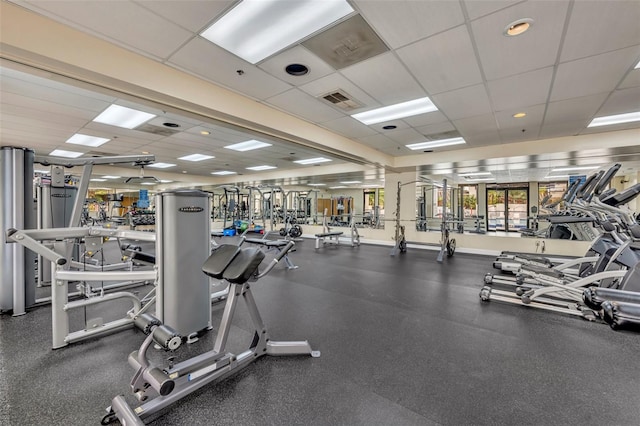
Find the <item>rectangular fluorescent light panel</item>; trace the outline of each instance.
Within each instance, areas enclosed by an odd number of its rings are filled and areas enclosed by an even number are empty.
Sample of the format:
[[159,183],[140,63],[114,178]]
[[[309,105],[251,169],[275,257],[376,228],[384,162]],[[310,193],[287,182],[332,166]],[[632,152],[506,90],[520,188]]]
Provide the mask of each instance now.
[[146,182],[141,182],[141,185],[154,185],[157,183],[153,182],[148,182],[148,181]]
[[639,61],[634,68],[635,69],[640,69],[640,61]]
[[467,173],[458,173],[458,176],[462,177],[471,176],[490,176],[491,174],[491,172],[471,172]]
[[208,155],[200,154],[190,154],[192,155],[182,156],[184,157],[179,157],[178,160],[183,160],[195,162],[201,161],[214,158],[216,157]]
[[81,145],[92,147],[98,147],[104,144],[111,139],[105,138],[97,137],[81,134],[75,134],[67,140],[66,143]]
[[170,180],[160,180],[160,183],[171,183],[174,181]]
[[551,172],[562,172],[571,171],[590,170],[597,169],[602,166],[575,166],[577,167],[572,167],[556,168],[551,170]]
[[329,189],[339,189],[348,188],[345,186],[332,186],[334,187],[329,187]]
[[495,181],[496,179],[492,177],[493,178],[478,178],[468,179],[467,182],[478,181]]
[[355,11],[345,0],[300,0],[294,1],[263,0],[259,1],[242,1],[199,35],[252,64],[255,64],[349,14]]
[[108,108],[95,118],[92,121],[129,129],[132,129],[157,116],[156,115],[121,106],[113,104],[108,107]]
[[251,140],[226,146],[225,148],[234,150],[242,152],[271,146],[271,144],[255,140]]
[[640,121],[640,112],[632,112],[628,113],[594,118],[587,127],[596,127],[610,125],[627,123],[631,122]]
[[545,179],[567,179],[571,176],[567,175],[558,175],[556,176],[547,176],[543,178]]
[[103,176],[102,179],[117,179],[121,177],[119,176],[113,176],[107,175],[109,176]]
[[166,163],[161,162],[157,162],[146,166],[148,167],[157,168],[161,169],[168,168],[176,166],[176,164]]
[[292,161],[295,163],[304,165],[308,165],[332,161],[333,160],[327,158],[321,157],[317,157],[315,158],[311,158],[303,160],[298,160]]
[[412,150],[418,150],[435,148],[440,147],[456,145],[460,144],[464,144],[467,142],[463,138],[459,137],[457,138],[444,139],[435,141],[424,142],[406,145],[406,147]]
[[216,171],[218,172],[213,172],[210,174],[215,175],[232,175],[237,173],[233,171]]
[[247,167],[246,169],[256,171],[261,171],[266,170],[275,169],[278,167],[266,165],[262,165],[260,166]]
[[322,183],[309,183],[306,185],[311,186],[326,186],[326,184]]
[[65,150],[57,149],[53,151],[48,155],[60,157],[74,158],[78,158],[84,154],[81,152],[69,151]]
[[357,181],[342,181],[339,183],[344,184],[358,184],[363,182],[359,181],[355,180]]
[[101,178],[94,178],[90,179],[90,181],[95,182],[103,182],[107,181],[107,179]]
[[436,111],[439,110],[428,97],[426,97],[417,99],[368,111],[352,115],[350,116],[366,125],[375,124],[425,113]]

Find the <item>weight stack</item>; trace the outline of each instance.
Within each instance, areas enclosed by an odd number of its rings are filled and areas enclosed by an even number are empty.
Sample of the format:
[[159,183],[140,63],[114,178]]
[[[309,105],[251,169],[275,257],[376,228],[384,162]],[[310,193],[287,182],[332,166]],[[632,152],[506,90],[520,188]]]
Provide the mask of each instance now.
[[182,336],[188,336],[211,326],[211,292],[209,279],[202,271],[202,266],[210,254],[210,193],[194,190],[173,190],[156,194],[156,264],[159,276],[157,293],[156,316],[166,325],[174,329]]

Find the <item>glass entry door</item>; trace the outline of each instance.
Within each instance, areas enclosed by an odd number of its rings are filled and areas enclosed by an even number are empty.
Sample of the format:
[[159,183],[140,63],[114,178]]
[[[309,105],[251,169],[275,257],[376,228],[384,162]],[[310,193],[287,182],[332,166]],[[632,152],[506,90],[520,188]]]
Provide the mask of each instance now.
[[526,228],[528,223],[527,219],[528,211],[528,188],[493,188],[487,190],[487,209],[488,229],[494,231],[516,231],[519,229]]

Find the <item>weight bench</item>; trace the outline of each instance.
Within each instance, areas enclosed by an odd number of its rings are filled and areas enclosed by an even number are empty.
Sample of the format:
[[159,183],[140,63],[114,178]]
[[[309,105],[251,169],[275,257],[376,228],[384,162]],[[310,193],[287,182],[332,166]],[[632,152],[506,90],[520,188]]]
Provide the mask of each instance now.
[[334,231],[332,232],[328,232],[315,234],[316,239],[315,242],[315,248],[319,250],[321,241],[323,244],[339,244],[339,238],[345,233],[341,231]]
[[154,266],[156,262],[156,256],[153,254],[147,253],[140,251],[132,251],[130,257],[132,262],[137,265],[147,265]]
[[[289,241],[285,240],[268,240],[264,238],[261,239],[257,238],[244,238],[245,242],[258,245],[265,247],[267,251],[272,249],[275,250],[278,254],[288,245]],[[293,264],[289,258],[288,253],[283,256],[286,266],[287,270],[296,269],[300,266],[298,266]],[[288,252],[295,251],[295,249],[292,249]]]

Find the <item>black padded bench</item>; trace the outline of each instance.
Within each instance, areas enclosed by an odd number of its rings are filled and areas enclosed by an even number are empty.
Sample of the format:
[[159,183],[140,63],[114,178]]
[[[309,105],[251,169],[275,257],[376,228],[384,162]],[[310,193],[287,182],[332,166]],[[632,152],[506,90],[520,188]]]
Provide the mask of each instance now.
[[156,256],[153,254],[147,253],[140,251],[132,251],[130,257],[133,263],[139,265],[150,265],[152,266],[156,264]]
[[[284,247],[288,245],[290,241],[281,239],[277,240],[270,240],[263,238],[245,238],[244,241],[248,243],[253,244],[259,245],[264,247],[268,250],[273,249],[280,253]],[[285,262],[287,269],[296,269],[299,267],[293,264],[291,260],[289,259],[288,254],[285,254],[283,258]],[[293,248],[290,252],[295,251]]]
[[339,244],[339,237],[345,233],[341,231],[334,231],[332,232],[328,232],[315,234],[316,239],[315,246],[316,250],[320,248],[320,241],[324,244],[327,243]]

